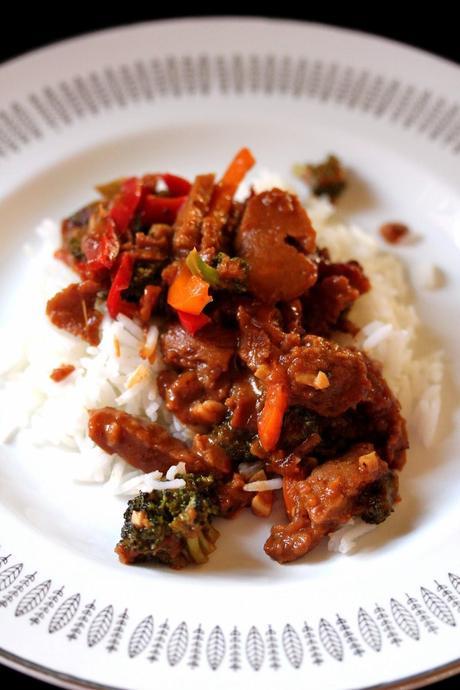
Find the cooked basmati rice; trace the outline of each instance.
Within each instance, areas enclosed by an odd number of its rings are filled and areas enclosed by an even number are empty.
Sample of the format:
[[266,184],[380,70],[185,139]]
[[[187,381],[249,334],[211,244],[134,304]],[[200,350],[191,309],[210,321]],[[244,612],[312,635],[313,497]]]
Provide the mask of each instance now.
[[249,492],[270,491],[280,489],[282,488],[282,477],[265,480],[261,480],[247,483],[243,486],[243,490]]
[[377,525],[366,523],[360,519],[353,518],[341,528],[329,535],[328,550],[346,554],[350,552],[356,547],[356,543],[359,538],[376,529]]

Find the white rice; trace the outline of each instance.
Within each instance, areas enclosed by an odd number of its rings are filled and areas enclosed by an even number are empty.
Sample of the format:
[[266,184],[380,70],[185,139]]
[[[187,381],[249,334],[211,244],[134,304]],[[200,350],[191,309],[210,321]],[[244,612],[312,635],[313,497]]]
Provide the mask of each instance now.
[[248,483],[243,486],[243,490],[249,492],[270,491],[277,490],[282,488],[282,477],[278,477],[267,480],[261,480]]
[[443,352],[439,350],[420,354],[418,345],[423,335],[422,325],[410,300],[409,287],[403,265],[394,255],[382,251],[377,242],[354,226],[347,226],[335,219],[333,206],[324,198],[319,203],[312,201],[306,206],[318,235],[318,245],[328,247],[333,261],[356,259],[360,262],[371,281],[372,289],[356,302],[350,314],[350,319],[362,329],[350,343],[365,351],[383,364],[383,373],[390,387],[400,401],[403,413],[408,421],[412,437],[416,437],[426,448],[433,444],[440,414],[441,400],[441,388],[444,366]]
[[354,519],[350,520],[347,524],[330,535],[329,534],[328,549],[330,551],[334,551],[343,554],[347,554],[354,550],[358,539],[368,533],[376,529],[377,525],[366,523],[360,519]]
[[[151,326],[146,334],[136,323],[121,314],[114,322],[105,313],[102,325],[102,339],[98,347],[93,347],[53,326],[44,314],[47,299],[76,279],[76,275],[52,256],[60,241],[59,226],[51,220],[44,220],[36,230],[42,244],[39,250],[25,249],[31,258],[28,276],[29,293],[33,296],[23,337],[12,340],[5,330],[0,361],[0,442],[5,442],[19,434],[36,446],[54,445],[77,457],[75,480],[81,482],[104,483],[116,494],[129,495],[155,488],[171,489],[183,486],[184,480],[176,477],[177,468],[171,468],[164,478],[158,471],[146,474],[132,468],[118,456],[108,456],[87,437],[87,411],[93,408],[111,406],[167,424],[175,436],[185,441],[191,440],[194,433],[164,409],[156,385],[156,375],[162,367],[156,326]],[[383,251],[376,241],[353,225],[346,225],[336,218],[334,208],[327,199],[311,197],[305,205],[318,235],[318,245],[329,249],[333,261],[358,260],[371,280],[372,290],[357,301],[349,317],[361,328],[355,339],[341,335],[340,341],[363,349],[382,363],[384,376],[400,401],[411,430],[426,447],[433,443],[440,413],[444,355],[439,351],[419,355],[416,346],[421,334],[421,324],[410,301],[409,288],[403,267],[395,256]],[[369,531],[370,526],[355,520],[330,537],[330,548],[345,552],[363,530]],[[254,183],[258,192],[275,186],[286,187],[278,176],[265,171]],[[435,267],[425,267],[421,273],[421,283],[430,289],[438,285],[440,273]],[[62,382],[56,383],[49,378],[51,371],[62,364],[72,364],[76,370]],[[262,483],[275,490],[282,479],[246,484],[245,490],[268,490],[251,487]]]

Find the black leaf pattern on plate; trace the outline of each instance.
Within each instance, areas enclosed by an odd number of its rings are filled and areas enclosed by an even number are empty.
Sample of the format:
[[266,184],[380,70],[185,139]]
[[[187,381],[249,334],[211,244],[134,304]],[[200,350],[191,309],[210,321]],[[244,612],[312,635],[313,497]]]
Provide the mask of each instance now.
[[452,584],[452,585],[457,592],[460,593],[460,578],[457,574],[449,573],[448,576]]
[[272,626],[269,624],[266,634],[266,642],[268,663],[270,667],[274,670],[278,670],[281,666],[280,656],[279,651],[279,645],[276,633]]
[[377,652],[380,652],[382,645],[382,638],[380,630],[378,626],[370,614],[364,609],[360,608],[358,612],[358,627],[363,638],[367,645]]
[[374,611],[376,619],[381,626],[387,638],[390,642],[392,644],[399,647],[402,641],[392,623],[387,613],[383,607],[377,604]]
[[32,625],[36,625],[40,624],[43,619],[56,604],[63,595],[64,588],[63,586],[58,589],[53,590],[53,592],[46,598],[41,606],[34,613],[29,620]]
[[87,639],[88,646],[92,647],[98,644],[107,634],[111,626],[113,619],[113,605],[108,605],[97,614],[88,630]]
[[303,57],[295,59],[287,55],[244,55],[237,53],[231,55],[208,56],[170,55],[163,59],[157,58],[150,63],[137,58],[132,64],[117,64],[101,70],[79,75],[55,85],[45,85],[42,90],[30,94],[27,102],[12,104],[0,113],[0,156],[19,152],[35,138],[44,136],[40,128],[57,131],[88,115],[95,116],[114,109],[171,96],[178,98],[185,94],[206,96],[216,90],[224,94],[261,93],[268,97],[277,94],[298,99],[302,96],[323,103],[332,102],[388,122],[393,125],[398,124],[448,148],[454,155],[460,153],[460,128],[457,103],[438,97],[425,88],[419,87],[361,69],[317,59],[309,62]]
[[427,613],[416,598],[406,594],[407,602],[409,607],[416,617],[420,620],[422,624],[428,632],[436,634],[438,631],[438,627],[433,620]]
[[0,607],[6,607],[17,597],[35,580],[36,572],[27,575],[18,582],[12,586],[0,600]]
[[67,635],[68,640],[71,641],[78,639],[86,624],[89,620],[96,608],[95,603],[95,599],[93,601],[85,605]]
[[236,671],[241,670],[241,633],[238,628],[234,626],[230,634],[229,651],[229,666],[231,670]]
[[[405,605],[395,598],[391,598],[389,604],[391,615],[381,606],[376,604],[373,617],[362,606],[358,611],[357,620],[360,633],[367,646],[379,653],[382,647],[382,631],[391,643],[399,646],[403,640],[398,635],[398,628],[413,640],[419,641],[422,628],[431,633],[438,633],[438,628],[430,614],[451,628],[457,625],[451,607],[460,612],[460,597],[455,596],[460,586],[460,577],[449,572],[452,589],[435,579],[437,593],[424,587],[420,588],[426,610],[416,598],[407,594]],[[148,656],[148,661],[157,661],[166,645],[168,665],[174,666],[180,663],[189,649],[188,665],[192,668],[200,667],[206,633],[200,623],[192,632],[190,642],[187,624],[184,620],[176,627],[167,644],[169,625],[167,619],[161,624],[154,638],[153,616],[148,615],[134,628],[128,643],[127,649],[130,659],[141,655],[153,639],[152,647]],[[303,663],[304,651],[300,636],[291,624],[287,623],[281,632],[269,624],[263,637],[256,625],[250,628],[246,638],[246,654],[250,667],[258,672],[267,657],[266,665],[275,670],[281,668],[280,650],[281,646],[291,666],[297,670]],[[35,579],[36,571],[20,579],[22,563],[1,570],[0,576],[5,578],[4,590],[8,590],[0,600],[0,605],[4,607],[16,598],[20,599],[13,614],[18,618],[33,612],[30,623],[39,623],[63,595],[64,587],[50,592],[52,579],[43,581],[19,597]],[[335,625],[323,618],[319,622],[319,641],[313,628],[306,621],[302,629],[307,647],[314,664],[322,664],[320,642],[329,655],[338,661],[344,660],[344,641],[356,655],[364,653],[359,641],[345,618],[337,614]],[[235,625],[227,641],[221,627],[215,624],[208,636],[205,651],[209,667],[213,670],[219,670],[227,654],[229,669],[241,670],[242,635]],[[87,603],[77,617],[81,595],[77,593],[69,597],[57,608],[48,626],[49,633],[57,632],[74,620],[67,638],[75,641],[96,610],[95,602]],[[88,646],[95,646],[109,633],[114,617],[112,606],[107,606],[93,619],[88,632]],[[129,616],[126,608],[117,618],[106,651],[116,651],[125,632]]]
[[337,632],[330,622],[323,618],[319,622],[319,636],[323,646],[330,656],[331,656],[338,661],[343,661],[343,645]]
[[263,663],[265,654],[265,649],[263,639],[260,633],[256,627],[252,626],[249,631],[246,640],[246,656],[251,667],[256,671],[260,669]]
[[431,613],[442,622],[453,627],[456,626],[455,619],[448,605],[437,595],[427,588],[421,587],[422,598],[426,606]]
[[400,602],[393,598],[390,601],[390,606],[393,617],[400,629],[407,635],[413,639],[418,641],[420,638],[420,634],[419,627],[415,618]]
[[206,654],[209,665],[214,672],[221,664],[225,654],[226,649],[225,638],[220,626],[216,625],[212,630],[208,638],[206,649]]
[[190,653],[188,663],[189,667],[193,669],[197,668],[200,664],[202,649],[204,638],[204,631],[200,623],[195,629],[192,634],[191,638]]
[[128,611],[126,607],[120,615],[117,618],[112,631],[107,645],[106,650],[111,653],[118,651],[121,640],[124,634],[125,630],[129,617]]
[[304,653],[302,643],[300,638],[294,627],[288,622],[283,629],[282,638],[283,649],[290,664],[297,669],[302,665]]
[[447,603],[458,612],[460,611],[460,600],[452,590],[451,590],[445,585],[435,580],[436,585],[437,587],[437,591],[440,592],[441,596],[446,599]]
[[15,616],[19,617],[28,613],[38,606],[46,597],[51,585],[51,579],[49,579],[37,585],[23,596],[21,600],[19,601],[15,611]]
[[0,573],[0,591],[7,589],[19,576],[23,568],[23,563],[18,563],[7,568]]
[[305,620],[302,630],[304,634],[307,648],[311,657],[312,661],[315,665],[319,665],[323,663],[324,660],[320,648],[318,639],[314,630]]
[[155,638],[151,649],[149,653],[147,658],[150,662],[154,662],[158,661],[165,643],[169,630],[169,624],[167,618],[160,626]]
[[152,639],[154,627],[153,617],[150,615],[145,618],[137,625],[130,638],[128,646],[128,653],[130,658],[133,658],[141,654],[146,648]]
[[50,634],[52,634],[59,631],[67,625],[68,625],[75,615],[76,614],[80,604],[81,595],[79,593],[75,593],[64,601],[55,612],[49,624],[48,630]]
[[188,644],[188,627],[184,620],[176,627],[169,640],[167,647],[167,658],[170,665],[175,666],[180,663],[186,652]]
[[7,564],[11,556],[11,554],[9,554],[5,556],[0,556],[0,569],[5,565]]
[[338,614],[336,620],[337,625],[339,629],[342,633],[346,642],[349,646],[352,652],[356,656],[362,656],[365,652],[353,631],[351,629],[346,619]]

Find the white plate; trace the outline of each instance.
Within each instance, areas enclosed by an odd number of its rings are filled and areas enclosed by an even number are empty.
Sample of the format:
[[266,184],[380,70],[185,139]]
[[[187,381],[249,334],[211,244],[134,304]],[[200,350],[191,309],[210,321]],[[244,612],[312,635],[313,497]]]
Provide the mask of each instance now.
[[373,233],[380,222],[390,219],[406,220],[420,236],[418,244],[397,250],[408,267],[428,258],[442,268],[447,282],[441,290],[417,292],[416,302],[433,338],[445,347],[449,366],[439,441],[429,454],[415,446],[402,477],[403,502],[391,518],[363,543],[363,548],[352,558],[329,554],[322,548],[300,563],[282,567],[266,558],[260,547],[270,525],[248,516],[226,525],[216,553],[206,567],[178,572],[120,566],[112,552],[121,521],[121,505],[96,488],[79,487],[62,480],[58,492],[49,471],[55,455],[1,448],[0,571],[1,660],[61,684],[126,688],[247,687],[255,681],[276,689],[280,684],[340,689],[392,684],[414,677],[404,688],[457,668],[460,588],[458,456],[460,420],[453,392],[459,381],[458,365],[460,198],[458,183],[460,172],[460,69],[447,62],[385,40],[314,25],[262,20],[184,20],[141,25],[68,41],[11,62],[0,69],[1,320],[27,318],[16,301],[25,264],[20,248],[42,216],[60,217],[87,201],[95,183],[124,174],[166,169],[189,176],[208,169],[221,171],[238,147],[250,145],[261,164],[287,175],[294,161],[319,158],[329,151],[337,152],[354,171],[354,180],[341,208]]

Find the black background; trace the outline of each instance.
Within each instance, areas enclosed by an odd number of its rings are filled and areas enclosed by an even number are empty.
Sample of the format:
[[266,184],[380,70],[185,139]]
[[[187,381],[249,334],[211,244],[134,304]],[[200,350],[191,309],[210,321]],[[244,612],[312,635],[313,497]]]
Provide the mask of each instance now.
[[[239,4],[226,5],[224,14],[279,17],[326,23],[373,33],[406,43],[437,54],[460,64],[460,32],[451,8],[455,5],[440,2],[432,3],[406,3],[410,6],[417,6],[417,10],[403,12],[405,3],[372,2],[364,4],[354,2],[332,3],[312,3],[305,0],[297,11],[281,13],[274,5],[271,12],[267,3],[260,5],[246,3],[243,10]],[[104,6],[100,3],[85,6],[82,2],[67,3],[55,9],[45,1],[29,7],[19,2],[16,7],[2,8],[2,28],[0,32],[0,63],[23,53],[50,43],[80,34],[119,25],[177,16],[193,16],[191,11],[161,13],[155,9],[155,0],[151,2],[150,8],[146,10],[138,3],[131,2],[118,8]],[[0,666],[0,688],[20,687],[24,690],[46,690],[49,686],[4,667]],[[201,17],[222,14],[221,8],[213,4],[199,3]],[[446,690],[459,687],[460,676],[430,686],[435,690]],[[173,4],[162,1],[162,8]],[[452,96],[460,96],[460,82],[459,78],[459,93]]]

